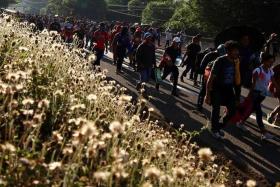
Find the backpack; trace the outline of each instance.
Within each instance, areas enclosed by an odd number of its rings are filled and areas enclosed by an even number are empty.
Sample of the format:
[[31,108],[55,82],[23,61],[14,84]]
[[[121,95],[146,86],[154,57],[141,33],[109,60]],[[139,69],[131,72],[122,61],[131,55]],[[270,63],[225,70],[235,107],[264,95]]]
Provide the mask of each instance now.
[[205,69],[203,76],[205,82],[207,82],[208,78],[209,79],[213,65],[214,65],[214,61],[212,61],[208,63]]

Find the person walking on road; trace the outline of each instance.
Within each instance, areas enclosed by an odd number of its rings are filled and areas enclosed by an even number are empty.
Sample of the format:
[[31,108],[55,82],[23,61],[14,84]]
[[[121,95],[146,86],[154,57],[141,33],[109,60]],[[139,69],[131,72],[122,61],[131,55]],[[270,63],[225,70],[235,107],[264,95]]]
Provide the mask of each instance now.
[[144,37],[144,41],[141,43],[137,49],[136,53],[136,57],[137,71],[139,72],[140,78],[139,82],[138,82],[136,87],[138,91],[140,88],[142,83],[147,83],[149,80],[151,76],[152,68],[156,66],[155,46],[153,42],[153,37],[151,33],[145,33]]
[[100,66],[100,62],[104,54],[105,48],[107,52],[107,45],[109,37],[107,32],[105,30],[105,25],[104,23],[100,23],[99,28],[98,30],[94,32],[93,39],[94,44],[93,49],[94,50],[96,55],[96,59],[93,65],[95,70],[96,66]]
[[113,42],[113,45],[116,45],[116,51],[117,64],[116,73],[119,74],[123,73],[122,69],[122,65],[125,57],[126,57],[127,51],[127,49],[130,53],[131,49],[131,45],[129,36],[129,32],[128,27],[122,27],[121,32],[115,35]]
[[121,31],[121,26],[119,25],[117,25],[112,32],[111,36],[110,37],[110,47],[112,51],[113,55],[113,64],[116,64],[117,59],[116,54],[116,45],[113,45],[113,42],[115,35]]
[[197,104],[197,109],[198,111],[202,111],[204,100],[206,93],[206,87],[207,81],[210,75],[211,71],[211,69],[215,60],[220,56],[222,56],[226,54],[226,50],[225,49],[224,44],[220,44],[222,45],[218,46],[217,50],[207,53],[202,60],[198,71],[202,74],[203,74],[202,84],[200,90],[198,97]]
[[279,103],[277,107],[269,114],[268,115],[268,119],[267,119],[269,123],[272,123],[277,126],[280,126],[280,63],[273,68],[274,75],[273,77],[275,81],[274,82],[274,83],[271,82],[269,86],[269,89],[272,94],[277,98]]
[[256,120],[258,125],[261,132],[261,139],[273,139],[273,135],[269,134],[266,130],[262,119],[263,113],[262,109],[261,104],[269,94],[268,88],[270,81],[277,85],[277,84],[274,78],[274,73],[271,67],[273,67],[272,66],[274,62],[274,56],[266,53],[262,53],[261,59],[262,65],[254,70],[253,73],[253,82],[252,87],[250,91],[250,94],[253,100],[253,110],[255,111],[256,115]]
[[[165,50],[163,57],[163,59],[160,65],[160,68],[163,68],[163,71],[162,80],[166,79],[167,76],[172,73],[173,79],[173,88],[171,94],[174,96],[178,96],[177,91],[177,87],[179,75],[179,71],[177,66],[175,65],[177,57],[181,57],[181,53],[179,45],[180,45],[180,38],[176,37],[173,40],[172,45]],[[158,91],[159,87],[159,83],[156,83],[156,88]]]
[[137,49],[142,42],[142,38],[143,34],[141,29],[139,26],[134,33],[132,37],[132,44],[131,57],[130,65],[135,69],[136,61],[136,53]]
[[168,28],[165,33],[166,37],[165,36],[166,41],[165,48],[169,47],[170,43],[172,40],[172,34],[169,28]]
[[201,50],[200,44],[200,40],[199,37],[196,36],[192,38],[192,43],[187,46],[187,50],[183,58],[184,61],[183,66],[186,66],[186,68],[183,72],[180,78],[183,83],[184,81],[184,77],[186,77],[188,72],[191,71],[190,78],[190,79],[194,79],[195,66],[196,60],[198,54]]
[[[224,132],[220,130],[228,123],[232,116],[234,116],[236,108],[234,87],[235,87],[235,67],[236,60],[239,56],[239,46],[237,42],[233,41],[229,41],[225,43],[225,47],[227,52],[224,56],[218,58],[214,63],[211,72],[210,76],[207,82],[205,102],[212,106],[211,121],[211,129],[213,137],[221,140],[224,136]],[[220,107],[226,105],[227,111],[223,119],[222,123],[220,123]]]

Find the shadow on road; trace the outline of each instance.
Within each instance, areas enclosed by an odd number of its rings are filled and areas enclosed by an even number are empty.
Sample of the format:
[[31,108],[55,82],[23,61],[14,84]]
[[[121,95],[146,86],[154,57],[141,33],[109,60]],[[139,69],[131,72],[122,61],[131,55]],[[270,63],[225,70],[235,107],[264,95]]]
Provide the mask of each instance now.
[[[233,126],[228,126],[225,128],[226,136],[224,141],[217,141],[211,136],[210,132],[206,130],[201,133],[199,137],[194,139],[202,146],[208,146],[215,150],[223,153],[235,162],[237,166],[241,167],[243,170],[248,165],[252,167],[257,171],[264,175],[270,182],[274,183],[280,180],[280,142],[279,140],[280,134],[279,130],[273,129],[269,129],[270,133],[276,136],[279,139],[275,141],[264,142],[260,140],[259,130],[256,124],[255,124],[250,120],[246,124],[251,133],[245,133]],[[204,114],[196,111],[196,107],[195,105],[197,97],[183,92],[179,92],[179,97],[174,97],[170,95],[172,88],[172,86],[166,83],[162,83],[159,92],[154,88],[154,83],[152,80],[151,83],[147,84],[147,88],[148,92],[151,97],[150,102],[151,107],[153,107],[169,122],[173,122],[176,129],[182,124],[184,124],[184,130],[191,132],[196,131],[200,131],[202,127],[207,126],[207,119],[210,115],[209,110],[205,110]],[[135,86],[138,79],[138,74],[128,69],[123,68],[124,74],[118,76],[115,72],[115,66],[112,65],[110,59],[104,59],[104,68],[108,69],[109,73],[108,75],[109,79],[113,79],[119,83],[119,84],[128,89],[128,93],[132,95],[135,100],[138,96]],[[184,88],[190,91],[194,91],[193,88],[184,85]]]

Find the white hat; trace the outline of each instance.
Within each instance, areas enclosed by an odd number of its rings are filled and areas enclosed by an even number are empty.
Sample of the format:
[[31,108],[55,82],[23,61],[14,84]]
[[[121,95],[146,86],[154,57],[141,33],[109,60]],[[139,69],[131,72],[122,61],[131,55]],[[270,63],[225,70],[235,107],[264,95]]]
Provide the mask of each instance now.
[[180,43],[181,41],[179,37],[174,37],[173,40],[173,42]]

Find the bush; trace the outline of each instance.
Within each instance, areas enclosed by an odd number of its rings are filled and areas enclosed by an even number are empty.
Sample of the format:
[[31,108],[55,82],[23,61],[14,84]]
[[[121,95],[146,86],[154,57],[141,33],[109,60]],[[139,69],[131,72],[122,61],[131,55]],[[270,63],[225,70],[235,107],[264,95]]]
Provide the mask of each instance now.
[[149,24],[159,26],[161,26],[167,22],[172,16],[174,12],[174,6],[172,6],[172,2],[166,1],[162,1],[164,2],[149,2],[146,7],[143,11],[142,16],[142,22],[145,24]]
[[[206,148],[200,150],[196,144],[190,142],[190,136],[184,133],[177,135],[163,129],[158,121],[149,121],[152,108],[144,112],[142,108],[146,108],[146,101],[142,99],[135,106],[131,102],[131,97],[125,94],[126,90],[115,82],[106,80],[106,70],[100,73],[93,72],[90,68],[90,63],[96,56],[90,55],[86,60],[82,51],[74,47],[67,47],[60,42],[60,37],[54,32],[31,33],[33,24],[18,23],[6,17],[0,19],[0,93],[1,111],[0,123],[1,127],[0,142],[0,183],[4,186],[121,186],[136,186],[153,184],[157,186],[207,186],[211,184],[224,183],[227,177],[227,167],[215,165],[211,150]],[[145,119],[142,119],[143,113],[147,114]]]

